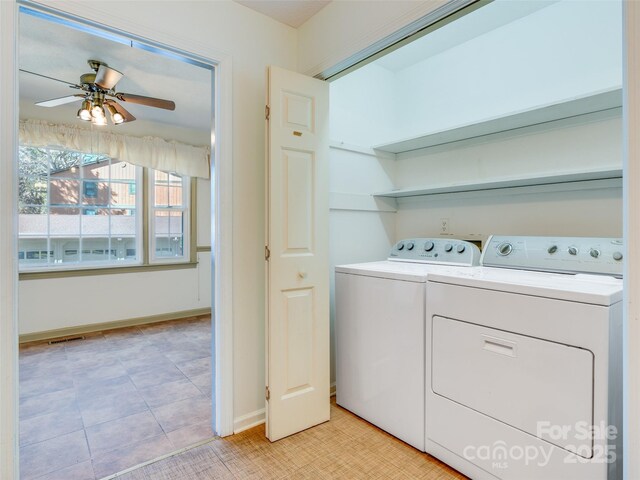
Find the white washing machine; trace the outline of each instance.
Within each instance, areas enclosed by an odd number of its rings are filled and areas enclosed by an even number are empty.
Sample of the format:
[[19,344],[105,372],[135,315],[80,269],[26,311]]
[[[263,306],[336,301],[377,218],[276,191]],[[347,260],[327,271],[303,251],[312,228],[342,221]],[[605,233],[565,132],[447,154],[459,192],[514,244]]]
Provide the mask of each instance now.
[[480,268],[430,275],[426,281],[430,298],[426,308],[427,369],[426,374],[426,451],[474,479],[604,480],[621,478],[622,360],[622,244],[618,239],[586,238],[505,237],[492,236],[484,249]]
[[426,279],[431,273],[464,270],[479,264],[480,251],[473,243],[448,239],[409,239],[396,243],[386,261],[340,266],[336,267],[335,293],[336,303],[336,400],[338,404],[409,444],[424,452],[424,413],[425,349],[424,345],[425,303],[429,301],[429,293],[425,291]]

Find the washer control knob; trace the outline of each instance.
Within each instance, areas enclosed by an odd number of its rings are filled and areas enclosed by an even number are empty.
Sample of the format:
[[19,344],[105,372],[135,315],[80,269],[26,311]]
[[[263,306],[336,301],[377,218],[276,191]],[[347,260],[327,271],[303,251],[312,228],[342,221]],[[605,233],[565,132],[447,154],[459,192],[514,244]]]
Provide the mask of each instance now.
[[569,248],[568,246],[568,252],[569,254],[574,256],[578,254],[578,248],[574,246],[570,246]]
[[621,252],[617,251],[613,253],[613,259],[617,261],[621,261],[623,257],[623,254]]
[[397,250],[403,250],[405,245],[404,244],[403,242],[399,242],[397,245]]
[[432,241],[427,241],[424,246],[424,250],[428,252],[432,251],[433,250],[435,245],[434,244]]
[[555,254],[557,252],[558,248],[558,246],[557,245],[553,245],[549,247],[547,251],[548,251],[549,254]]
[[457,253],[461,254],[465,251],[465,247],[466,248],[464,244],[459,244],[456,248]]
[[454,247],[450,244],[446,244],[444,248],[445,250],[445,252],[451,252],[453,248]]
[[414,247],[414,243],[412,242],[408,242],[406,246],[407,250],[412,251]]
[[598,258],[600,255],[600,251],[594,248],[591,248],[589,254],[590,252],[590,256],[594,258]]
[[506,256],[510,254],[512,252],[513,248],[511,244],[506,242],[499,245],[498,244],[497,250],[498,254],[502,256]]

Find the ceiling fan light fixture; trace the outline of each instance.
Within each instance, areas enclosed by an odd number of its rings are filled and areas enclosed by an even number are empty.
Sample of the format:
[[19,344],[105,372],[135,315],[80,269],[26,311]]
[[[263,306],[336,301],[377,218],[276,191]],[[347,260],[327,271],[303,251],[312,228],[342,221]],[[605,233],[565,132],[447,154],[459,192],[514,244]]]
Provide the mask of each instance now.
[[92,117],[91,113],[92,105],[90,101],[91,100],[85,99],[82,103],[81,107],[78,111],[77,115],[81,120],[86,121],[90,121]]
[[107,125],[107,120],[105,116],[100,117],[96,117],[94,116],[91,121],[92,124],[95,125],[99,126],[103,126]]
[[103,118],[105,117],[105,113],[103,108],[101,104],[97,103],[92,107],[91,114],[93,118]]
[[124,116],[116,110],[114,106],[110,104],[107,104],[107,108],[109,112],[111,115],[112,122],[116,125],[122,124],[125,120]]

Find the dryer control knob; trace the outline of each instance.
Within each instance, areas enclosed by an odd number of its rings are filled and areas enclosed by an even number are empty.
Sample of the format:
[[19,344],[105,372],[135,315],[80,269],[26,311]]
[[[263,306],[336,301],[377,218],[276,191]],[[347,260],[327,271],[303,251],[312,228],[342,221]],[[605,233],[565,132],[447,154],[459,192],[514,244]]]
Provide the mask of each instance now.
[[407,250],[413,250],[414,246],[414,243],[412,242],[408,242],[406,246]]
[[578,248],[574,246],[570,246],[569,248],[568,246],[568,252],[569,254],[574,256],[578,254]]
[[623,256],[624,255],[620,252],[618,251],[613,253],[613,259],[617,261],[618,261],[622,260]]
[[403,242],[399,242],[397,245],[397,250],[403,250],[405,245],[404,244]]
[[434,244],[432,241],[427,241],[424,246],[424,250],[428,252],[432,251],[433,250],[435,245]]
[[512,252],[513,248],[511,244],[509,243],[503,243],[499,245],[498,244],[497,250],[498,254],[502,256],[506,256],[510,254]]
[[591,248],[589,254],[590,252],[590,256],[594,258],[598,258],[600,255],[600,251],[594,248]]
[[557,245],[553,245],[549,247],[547,251],[548,251],[549,254],[553,254],[557,252],[558,248],[558,246]]
[[445,252],[451,252],[453,248],[454,247],[450,244],[446,244],[444,248],[445,250]]
[[465,247],[466,248],[464,244],[460,244],[456,247],[456,251],[460,254],[461,254],[465,251]]

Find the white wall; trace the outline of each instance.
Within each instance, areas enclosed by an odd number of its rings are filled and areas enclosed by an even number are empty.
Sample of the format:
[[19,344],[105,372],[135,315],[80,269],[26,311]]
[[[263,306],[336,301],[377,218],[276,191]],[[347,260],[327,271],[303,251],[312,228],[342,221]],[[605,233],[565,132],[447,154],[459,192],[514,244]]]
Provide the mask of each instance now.
[[395,74],[389,70],[375,64],[369,64],[343,77],[339,80],[330,84],[330,135],[332,140],[348,144],[363,146],[369,146],[382,143],[381,139],[392,138],[398,138],[401,132],[395,127],[401,119],[397,101],[393,93],[395,89]]
[[[456,44],[456,40],[463,35],[457,31],[474,22],[488,22],[503,15],[508,3],[494,2],[416,41],[437,53],[408,62],[402,49],[390,54],[392,61],[384,58],[363,67],[333,82],[332,95],[332,138],[368,146],[388,143],[535,108],[621,87],[622,65],[621,2],[578,2],[565,0],[557,2],[490,30],[469,40]],[[455,45],[440,51],[436,46],[448,43]]]
[[[605,114],[586,115],[580,124],[568,124],[562,121],[547,124],[544,129],[530,128],[516,134],[499,134],[479,139],[405,153],[397,156],[395,176],[397,186],[401,187],[442,185],[523,177],[545,176],[560,173],[576,173],[595,170],[622,169],[622,134],[621,113],[618,109]],[[622,201],[621,182],[598,182],[598,188],[587,187],[576,189],[576,185],[530,187],[473,193],[440,195],[399,199],[396,220],[396,234],[398,239],[414,236],[439,236],[442,217],[449,219],[449,236],[485,240],[489,234],[589,236],[622,237]]]
[[[567,0],[555,3],[397,72],[393,94],[397,100],[403,133],[401,139],[458,126],[591,94],[599,91],[622,87],[622,71],[621,2],[579,2]],[[493,9],[500,12],[501,2],[493,2],[469,16]],[[443,28],[458,29],[455,22]]]
[[297,36],[295,30],[228,0],[212,2],[190,1],[172,1],[154,2],[151,15],[148,1],[94,1],[88,10],[86,2],[71,2],[47,0],[46,5],[133,33],[142,31],[155,40],[179,47],[184,44],[201,45],[203,50],[213,49],[231,55],[233,63],[233,196],[234,346],[234,416],[239,417],[264,408],[264,218],[264,110],[266,65],[272,64],[296,70]]
[[595,170],[622,169],[622,142],[621,109],[582,116],[579,124],[577,119],[552,122],[540,127],[530,127],[514,132],[502,133],[471,140],[453,143],[405,153],[397,155],[395,178],[397,188],[440,185],[506,179],[514,177],[539,176]]

